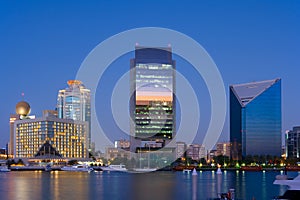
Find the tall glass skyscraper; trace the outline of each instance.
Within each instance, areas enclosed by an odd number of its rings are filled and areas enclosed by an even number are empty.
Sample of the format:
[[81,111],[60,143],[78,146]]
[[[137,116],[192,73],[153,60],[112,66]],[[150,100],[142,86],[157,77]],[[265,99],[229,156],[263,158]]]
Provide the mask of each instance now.
[[230,127],[231,155],[232,159],[239,160],[247,155],[268,155],[281,156],[281,79],[274,79],[265,81],[234,85],[230,86]]
[[81,81],[75,80],[69,80],[68,83],[68,88],[59,91],[58,95],[57,104],[58,117],[64,119],[71,119],[77,121],[84,121],[88,122],[88,142],[89,150],[91,147],[91,115],[90,94],[90,90],[86,88],[85,87],[82,83]]
[[172,58],[171,48],[160,48],[140,47],[136,47],[135,54],[135,58],[131,60],[131,98],[130,107],[133,123],[131,127],[134,138],[143,141],[157,141],[158,148],[161,143],[161,147],[170,141],[175,133],[175,103],[174,99],[175,73],[175,62]]

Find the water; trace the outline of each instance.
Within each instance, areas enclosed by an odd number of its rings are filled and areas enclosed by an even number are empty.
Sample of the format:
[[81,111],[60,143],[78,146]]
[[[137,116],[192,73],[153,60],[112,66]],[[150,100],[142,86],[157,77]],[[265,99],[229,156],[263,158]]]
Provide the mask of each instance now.
[[[218,175],[214,172],[208,171],[202,172],[198,172],[198,176],[194,176],[180,172],[159,172],[144,174],[135,174],[115,172],[100,172],[96,173],[76,172],[64,172],[18,172],[0,173],[0,199],[11,200],[29,200],[52,199],[58,200],[77,199],[107,199],[111,200],[120,199],[154,199],[158,200],[165,199],[209,199],[217,196],[217,193],[226,192],[231,188],[235,188],[236,198],[241,199],[247,199],[266,200],[285,192],[286,186],[273,185],[274,178],[281,172],[245,172],[225,171],[222,175]],[[299,174],[296,172],[287,174],[293,178]]]

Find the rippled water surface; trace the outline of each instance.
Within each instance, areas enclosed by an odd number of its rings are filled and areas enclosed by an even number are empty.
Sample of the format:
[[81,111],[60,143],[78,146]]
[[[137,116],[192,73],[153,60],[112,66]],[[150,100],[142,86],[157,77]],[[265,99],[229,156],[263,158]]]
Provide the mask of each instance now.
[[[217,197],[217,193],[226,192],[231,188],[234,188],[238,199],[252,199],[261,200],[269,199],[285,192],[286,186],[273,185],[274,178],[281,172],[247,172],[225,171],[222,175],[218,175],[214,172],[208,171],[203,172],[198,172],[198,176],[194,176],[180,172],[159,172],[144,174],[137,174],[114,172],[94,172],[90,173],[82,172],[18,172],[0,173],[0,199],[16,199],[20,200],[51,199],[113,199],[154,199],[158,200],[163,199],[207,199]],[[288,173],[289,176],[294,177],[299,173]]]

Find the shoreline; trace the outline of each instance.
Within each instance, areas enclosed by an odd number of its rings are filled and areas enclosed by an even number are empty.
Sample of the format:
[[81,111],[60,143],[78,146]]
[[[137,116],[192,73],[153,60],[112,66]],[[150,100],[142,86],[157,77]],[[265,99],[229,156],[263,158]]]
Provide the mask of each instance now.
[[[253,169],[249,169],[231,168],[220,168],[222,172],[225,171],[235,171],[244,172],[242,171],[251,172],[261,172],[276,171],[280,172],[281,171],[285,171],[285,169],[283,168],[271,168]],[[15,167],[15,166],[10,168],[11,171],[45,171],[45,167],[39,166],[29,166],[31,167],[25,166],[21,166]],[[218,168],[195,168],[197,172],[198,171],[217,171]],[[166,171],[183,172],[183,170],[167,169],[159,169],[156,171]],[[291,172],[300,171],[300,169],[286,169],[286,171]],[[55,167],[51,169],[53,170],[51,171],[61,171],[61,167]],[[96,171],[103,171],[99,168],[101,167],[91,167]]]

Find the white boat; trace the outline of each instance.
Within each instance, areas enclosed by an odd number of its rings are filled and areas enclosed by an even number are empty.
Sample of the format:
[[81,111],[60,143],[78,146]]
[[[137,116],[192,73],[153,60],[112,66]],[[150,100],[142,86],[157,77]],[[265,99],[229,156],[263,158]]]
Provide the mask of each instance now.
[[48,172],[52,171],[52,169],[51,164],[47,164],[45,167],[45,171]]
[[138,172],[143,172],[141,173],[148,172],[153,172],[157,170],[157,168],[133,168],[133,171]]
[[222,174],[222,172],[219,166],[216,173],[218,174]]
[[10,172],[11,170],[7,168],[9,167],[6,166],[0,166],[0,172]]
[[275,199],[300,199],[300,176],[299,174],[296,178],[292,179],[287,178],[287,176],[285,175],[278,175],[273,183],[274,184],[282,185],[286,185],[288,186],[288,190],[285,192],[283,196],[279,196],[274,198]]
[[104,171],[118,171],[123,172],[128,171],[125,166],[126,165],[121,164],[119,165],[111,165],[99,167]]
[[60,169],[63,171],[76,171],[85,172],[89,172],[93,171],[93,168],[90,167],[86,165],[74,165],[72,166],[65,166]]
[[191,169],[183,169],[183,173],[190,173],[191,171]]
[[197,176],[198,175],[196,169],[194,167],[192,174],[193,176]]

